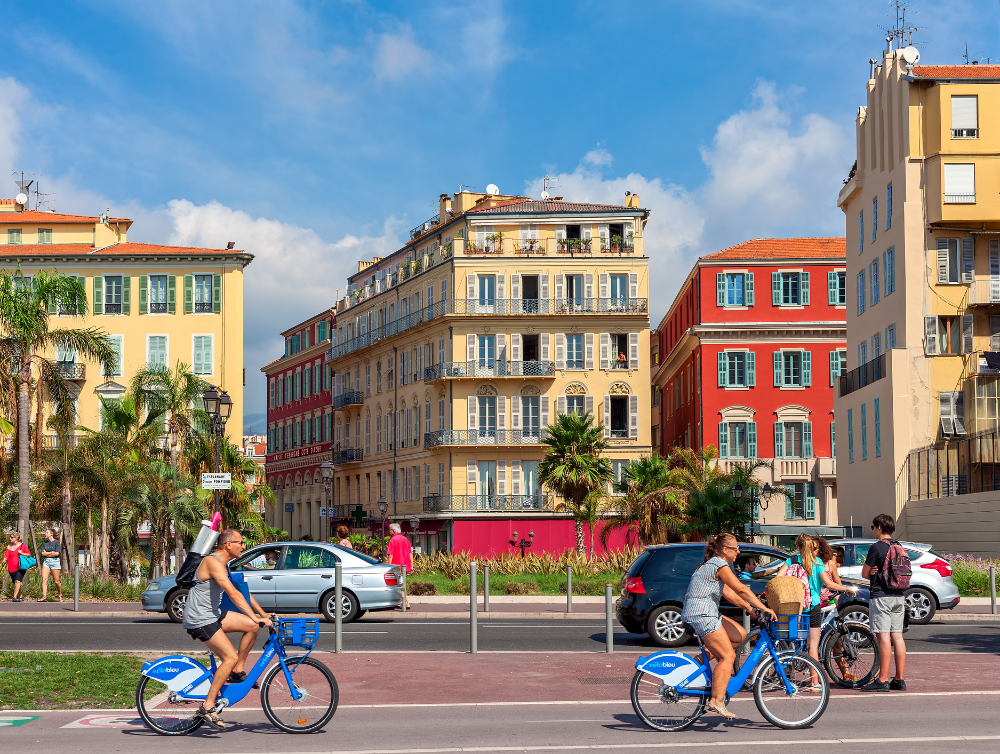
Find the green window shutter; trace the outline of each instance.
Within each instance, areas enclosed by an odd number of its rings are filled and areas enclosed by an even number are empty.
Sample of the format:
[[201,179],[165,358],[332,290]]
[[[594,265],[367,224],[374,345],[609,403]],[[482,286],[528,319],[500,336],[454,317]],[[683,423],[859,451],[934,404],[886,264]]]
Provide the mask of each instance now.
[[168,303],[168,313],[172,314],[176,313],[176,276],[171,274],[168,278],[168,287],[167,291]]
[[800,300],[802,305],[806,306],[810,304],[810,272],[802,272],[800,275]]
[[122,314],[130,314],[130,301],[131,277],[127,275],[123,275],[122,282]]
[[838,274],[832,271],[828,273],[828,304],[832,306],[838,304]]
[[[785,519],[792,519],[794,512],[793,499],[786,494],[785,501]],[[794,491],[791,493],[794,494]]]
[[815,483],[810,482],[805,484],[805,519],[816,519],[816,508],[815,487]]
[[213,274],[213,284],[212,305],[214,313],[221,313],[221,301],[222,293],[221,274]]
[[193,313],[194,283],[194,279],[193,275],[184,275],[184,313]]
[[879,399],[877,396],[874,400],[874,405],[873,407],[874,413],[873,417],[874,421],[875,450],[875,457],[881,457],[881,443],[880,420],[880,404]]
[[830,385],[832,388],[836,379],[839,376],[839,371],[840,363],[839,354],[836,350],[829,353],[830,379]]
[[781,274],[777,272],[772,272],[772,304],[778,307],[781,303],[781,296],[782,292],[781,283]]
[[757,430],[755,422],[747,422],[747,434],[748,458],[753,459],[757,457]]
[[750,272],[745,275],[745,282],[744,301],[747,306],[753,306],[755,302],[754,299],[754,273]]
[[725,352],[720,352],[718,355],[718,387],[725,387],[727,378],[727,356]]
[[774,425],[774,458],[784,458],[784,445],[783,422],[776,422]]
[[724,306],[726,303],[726,281],[724,273],[717,273],[717,306]]
[[755,387],[755,352],[749,350],[746,354],[746,383],[748,387]]
[[811,351],[802,351],[801,360],[802,365],[801,369],[802,383],[803,386],[811,386]]
[[812,422],[803,422],[802,432],[803,434],[803,458],[813,458]]
[[148,275],[141,275],[139,278],[139,302],[138,315],[144,315],[148,313]]
[[783,355],[781,351],[775,351],[773,354],[773,383],[775,387],[780,387],[783,383]]
[[93,279],[93,289],[94,293],[93,306],[93,314],[103,314],[103,277],[100,275],[95,275]]
[[720,422],[718,429],[719,451],[719,458],[727,458],[729,454],[728,443],[728,422]]

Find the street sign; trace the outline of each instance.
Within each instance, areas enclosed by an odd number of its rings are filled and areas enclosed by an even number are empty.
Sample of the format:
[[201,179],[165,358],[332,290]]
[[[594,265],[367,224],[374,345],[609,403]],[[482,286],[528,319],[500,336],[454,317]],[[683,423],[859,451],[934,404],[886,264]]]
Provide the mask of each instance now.
[[327,515],[328,509],[325,507],[321,507],[320,510],[320,517],[323,518],[327,517]]
[[292,503],[285,503],[285,507],[284,508],[285,512],[289,512],[290,513],[294,512],[294,504]]
[[231,490],[231,473],[203,473],[201,477],[201,483],[202,489],[223,490]]

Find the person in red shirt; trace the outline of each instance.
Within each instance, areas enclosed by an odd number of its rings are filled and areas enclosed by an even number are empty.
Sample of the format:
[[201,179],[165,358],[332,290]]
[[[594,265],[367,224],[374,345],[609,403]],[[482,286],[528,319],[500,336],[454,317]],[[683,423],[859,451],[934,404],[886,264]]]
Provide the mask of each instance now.
[[[399,524],[392,522],[389,526],[392,535],[387,545],[387,562],[391,564],[403,566],[408,574],[412,571],[411,544],[407,538],[401,534],[401,528]],[[409,609],[408,597],[406,600],[406,607]]]
[[19,562],[20,555],[30,556],[31,554],[26,544],[22,541],[19,533],[12,531],[9,535],[9,544],[5,551],[5,558],[8,572],[14,584],[13,602],[23,602],[24,598],[21,595],[22,582],[27,571],[19,568]]

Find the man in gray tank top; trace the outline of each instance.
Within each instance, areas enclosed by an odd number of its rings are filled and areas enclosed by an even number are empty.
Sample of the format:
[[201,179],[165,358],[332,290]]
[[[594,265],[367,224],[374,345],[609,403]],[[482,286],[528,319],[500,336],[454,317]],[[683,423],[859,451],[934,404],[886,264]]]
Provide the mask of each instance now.
[[[246,679],[245,662],[255,643],[259,629],[270,626],[271,622],[266,613],[251,595],[249,604],[229,578],[228,563],[242,554],[244,547],[242,536],[236,529],[227,529],[220,534],[215,551],[203,559],[197,571],[195,584],[189,591],[182,624],[192,638],[204,642],[220,661],[205,701],[198,712],[211,726],[219,730],[226,729],[220,716],[213,711],[219,691],[224,684],[241,682]],[[241,612],[222,611],[220,607],[223,594],[227,594]],[[240,649],[237,653],[225,633],[241,633]]]

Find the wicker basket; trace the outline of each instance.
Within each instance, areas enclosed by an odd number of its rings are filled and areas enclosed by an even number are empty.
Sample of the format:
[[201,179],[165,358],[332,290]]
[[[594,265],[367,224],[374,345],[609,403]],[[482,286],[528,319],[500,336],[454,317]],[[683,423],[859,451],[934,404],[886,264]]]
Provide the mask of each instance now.
[[797,578],[789,576],[779,576],[771,579],[766,588],[767,605],[779,615],[797,615],[801,613],[804,601],[804,587],[801,581]]

